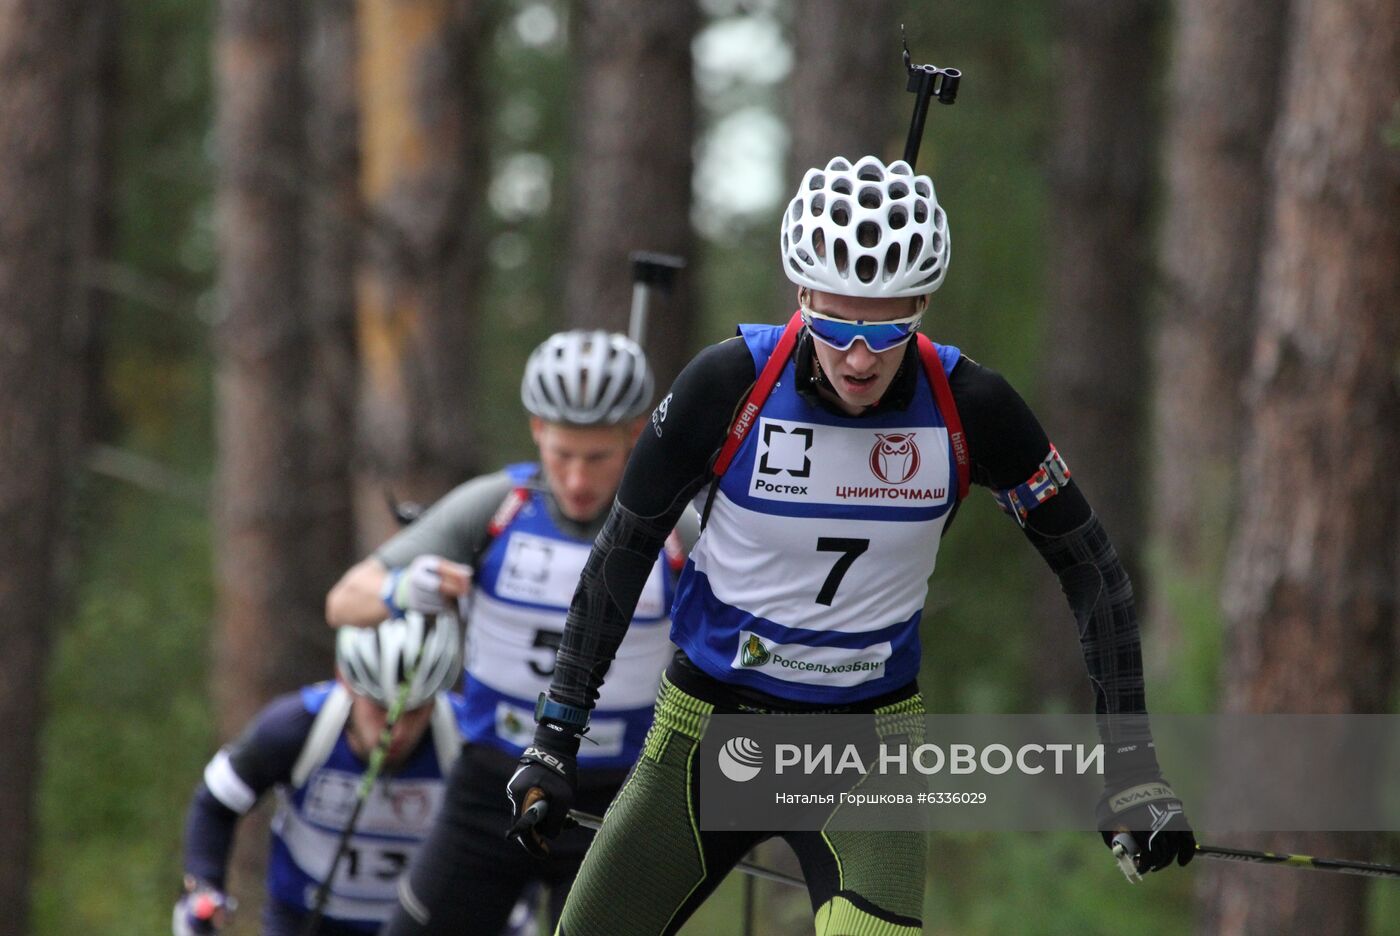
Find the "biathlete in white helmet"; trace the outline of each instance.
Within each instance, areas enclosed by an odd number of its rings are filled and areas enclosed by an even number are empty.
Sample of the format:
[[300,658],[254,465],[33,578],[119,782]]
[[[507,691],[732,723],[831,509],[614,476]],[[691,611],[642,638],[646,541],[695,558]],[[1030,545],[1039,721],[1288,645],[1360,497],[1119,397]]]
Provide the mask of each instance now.
[[[540,459],[463,483],[346,574],[327,597],[327,618],[335,626],[362,626],[385,614],[463,607],[466,627],[466,745],[450,778],[444,813],[401,887],[399,908],[385,932],[393,934],[496,934],[524,889],[534,881],[549,888],[556,915],[588,847],[590,833],[572,829],[532,857],[503,835],[511,822],[509,806],[499,795],[533,735],[535,701],[549,685],[570,600],[653,399],[653,379],[641,347],[624,336],[600,331],[570,331],[552,336],[530,354],[520,390]],[[669,610],[686,548],[695,541],[699,523],[678,513],[647,556],[626,640],[619,645],[607,688],[597,700],[591,742],[574,762],[579,806],[602,813],[637,757],[650,724],[660,675],[676,650],[669,640]]]
[[[1034,414],[1000,374],[917,334],[930,298],[946,276],[950,255],[949,225],[930,178],[868,156],[808,170],[782,218],[780,258],[800,306],[787,326],[742,325],[737,337],[703,350],[682,372],[632,454],[617,499],[582,575],[535,736],[509,786],[519,839],[532,848],[558,834],[575,797],[575,759],[598,694],[612,687],[607,665],[624,639],[654,551],[691,500],[702,514],[702,533],[684,569],[672,613],[677,656],[666,672],[644,753],[588,854],[556,931],[564,936],[651,936],[675,932],[750,847],[775,833],[706,832],[697,825],[698,746],[712,713],[846,712],[921,715],[919,625],[941,538],[972,483],[988,488],[1059,577],[1076,620],[1098,714],[1144,713],[1143,669],[1131,585],[1107,535]],[[912,934],[921,932],[926,846],[922,832],[828,831],[781,833],[797,853],[810,891],[818,934]],[[1163,780],[1149,742],[1110,744],[1100,828],[1137,832],[1142,870],[1190,860],[1195,842],[1178,800]],[[543,794],[545,818],[532,828],[521,806]]]
[[[324,936],[358,936],[377,932],[396,904],[396,882],[425,839],[442,801],[445,778],[460,749],[466,712],[464,698],[448,690],[458,679],[461,663],[460,623],[448,613],[435,620],[415,614],[368,629],[342,631],[337,637],[336,681],[314,684],[271,701],[236,740],[219,751],[207,766],[187,814],[184,855],[185,891],[173,911],[174,936],[220,932],[229,916],[226,874],[231,845],[240,819],[271,789],[277,793],[261,932],[267,936],[298,936],[318,905],[323,915],[318,930]],[[406,678],[408,683],[402,712],[392,729],[382,765],[348,837],[343,837],[357,802],[361,780],[385,728],[389,712]],[[338,852],[344,850],[336,873],[322,897],[320,892]]]

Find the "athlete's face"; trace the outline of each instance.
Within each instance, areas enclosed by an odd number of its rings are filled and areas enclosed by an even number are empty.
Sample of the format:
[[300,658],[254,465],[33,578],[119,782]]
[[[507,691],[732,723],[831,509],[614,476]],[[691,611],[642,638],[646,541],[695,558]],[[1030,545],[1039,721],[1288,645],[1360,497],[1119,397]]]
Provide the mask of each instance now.
[[[351,748],[359,756],[366,759],[378,743],[387,720],[387,711],[369,698],[352,694],[352,706],[348,729]],[[399,765],[415,748],[423,736],[431,718],[433,706],[428,704],[402,714],[392,730],[390,745],[386,757],[386,766],[392,768]]]
[[[882,352],[872,352],[863,340],[856,340],[843,352],[816,339],[812,343],[819,364],[837,395],[835,402],[840,408],[854,415],[879,401],[893,381],[907,348],[907,343]],[[918,313],[923,298],[877,298],[844,296],[813,290],[802,296],[812,311],[834,317],[866,321],[887,321],[909,317]]]
[[594,519],[611,505],[641,424],[638,420],[620,426],[574,427],[532,418],[531,425],[546,480],[563,514],[570,520],[585,523]]

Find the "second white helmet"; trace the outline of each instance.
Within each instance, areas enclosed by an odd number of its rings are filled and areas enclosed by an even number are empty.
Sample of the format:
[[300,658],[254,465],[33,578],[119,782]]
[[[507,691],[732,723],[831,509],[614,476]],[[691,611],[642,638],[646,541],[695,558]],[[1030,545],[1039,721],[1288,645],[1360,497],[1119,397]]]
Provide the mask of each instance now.
[[845,158],[832,158],[824,169],[810,169],[783,216],[780,242],[785,274],[797,285],[840,295],[885,298],[920,296],[934,291],[942,284],[950,258],[950,241],[946,215],[937,202],[931,178],[915,174],[902,159],[886,166],[875,156],[866,156],[852,166]]
[[343,627],[338,630],[336,652],[338,669],[353,693],[366,696],[387,709],[394,701],[402,683],[412,673],[405,707],[410,710],[428,703],[436,693],[450,689],[463,675],[461,628],[456,617],[450,614],[426,615],[410,611],[401,619],[388,620],[373,628]]
[[636,343],[624,335],[602,331],[578,330],[554,334],[532,352],[527,362],[521,386],[522,403],[529,413],[548,421],[580,426],[615,425],[649,411],[653,394],[653,378],[644,353]]

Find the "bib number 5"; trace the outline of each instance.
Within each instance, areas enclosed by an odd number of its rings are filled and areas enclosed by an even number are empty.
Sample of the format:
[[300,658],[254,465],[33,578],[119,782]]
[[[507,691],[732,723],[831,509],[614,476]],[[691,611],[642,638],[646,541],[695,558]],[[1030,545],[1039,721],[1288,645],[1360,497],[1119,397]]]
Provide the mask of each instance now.
[[837,591],[844,577],[856,559],[869,549],[870,540],[862,538],[820,537],[817,542],[817,552],[835,552],[841,554],[828,574],[815,600],[819,605],[831,606]]

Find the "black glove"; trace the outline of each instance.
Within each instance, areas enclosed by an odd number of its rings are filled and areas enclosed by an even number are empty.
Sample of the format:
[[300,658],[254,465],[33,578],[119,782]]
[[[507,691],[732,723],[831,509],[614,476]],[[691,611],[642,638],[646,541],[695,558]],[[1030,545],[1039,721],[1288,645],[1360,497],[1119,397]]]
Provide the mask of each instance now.
[[[579,737],[563,727],[550,723],[541,723],[537,728],[533,744],[526,749],[519,762],[519,766],[508,782],[507,795],[512,805],[513,823],[506,837],[515,839],[536,858],[548,857],[548,840],[554,838],[562,831],[575,798]],[[535,806],[542,801],[543,807]]]
[[1108,791],[1100,799],[1096,813],[1098,827],[1106,845],[1112,849],[1114,837],[1125,831],[1131,835],[1135,845],[1130,851],[1139,874],[1166,869],[1174,860],[1181,866],[1188,864],[1195,855],[1196,841],[1180,800],[1165,781],[1159,777],[1129,787]]

